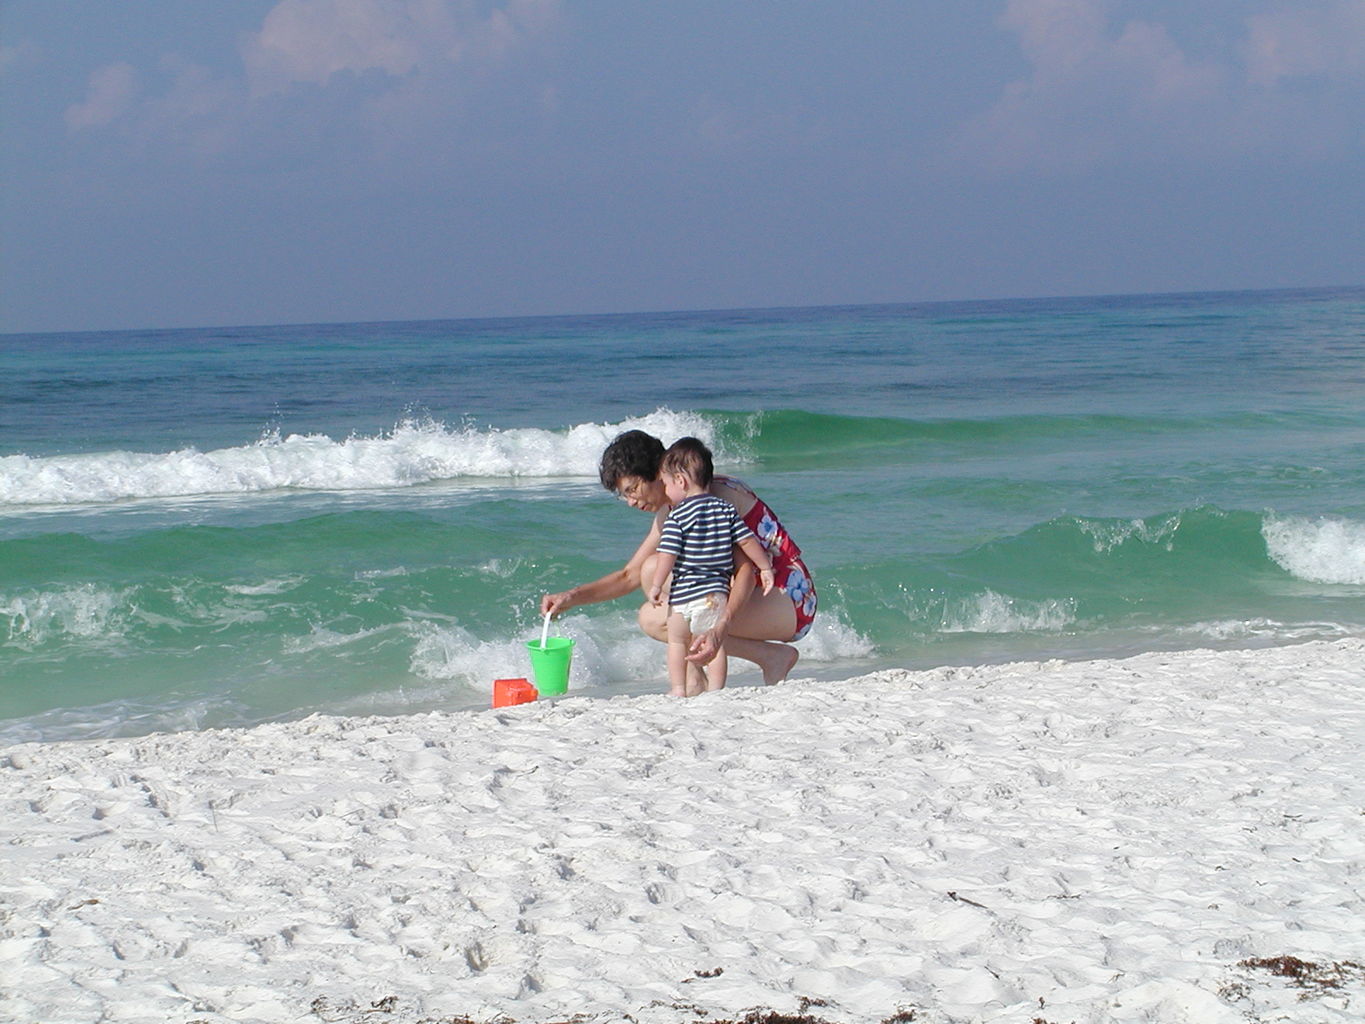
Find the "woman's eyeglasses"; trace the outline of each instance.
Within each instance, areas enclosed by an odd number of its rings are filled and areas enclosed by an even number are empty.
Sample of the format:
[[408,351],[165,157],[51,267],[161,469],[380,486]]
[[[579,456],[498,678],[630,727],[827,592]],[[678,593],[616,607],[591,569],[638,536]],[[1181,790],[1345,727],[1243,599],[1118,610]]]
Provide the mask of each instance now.
[[643,480],[638,480],[628,487],[622,489],[615,492],[617,499],[628,503],[637,499],[644,484]]

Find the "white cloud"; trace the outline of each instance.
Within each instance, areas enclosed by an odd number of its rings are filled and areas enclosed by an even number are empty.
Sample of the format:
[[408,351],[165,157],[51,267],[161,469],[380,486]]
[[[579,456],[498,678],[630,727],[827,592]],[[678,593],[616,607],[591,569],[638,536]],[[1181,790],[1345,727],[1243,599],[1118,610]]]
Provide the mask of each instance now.
[[1116,34],[1108,24],[1103,0],[1010,0],[999,23],[1019,36],[1021,48],[1033,67],[1029,77],[1009,84],[997,104],[962,133],[959,144],[983,163],[1007,170],[1035,164],[1058,169],[1090,166],[1114,156],[1124,137],[1185,120],[1189,107],[1213,103],[1222,85],[1219,69],[1191,62],[1161,25],[1131,20]]
[[[1020,49],[1031,65],[1028,75],[1007,85],[992,108],[961,128],[950,147],[953,162],[989,171],[1014,171],[1026,168],[1073,172],[1104,164],[1173,156],[1184,159],[1222,159],[1226,154],[1275,148],[1319,154],[1341,130],[1341,102],[1266,90],[1288,76],[1312,74],[1345,78],[1365,70],[1365,0],[1282,7],[1277,13],[1253,17],[1232,30],[1244,34],[1243,67],[1231,60],[1193,59],[1161,23],[1133,19],[1117,27],[1110,23],[1108,0],[1008,0],[998,24],[1018,36]],[[1232,38],[1224,52],[1237,50]]]
[[40,62],[40,49],[30,40],[22,40],[15,43],[0,44],[0,74],[5,74],[34,66]]
[[145,139],[173,140],[180,150],[199,158],[213,157],[230,148],[238,130],[243,108],[243,98],[241,84],[226,77],[215,76],[208,68],[185,61],[175,56],[166,56],[161,60],[158,70],[165,85],[162,90],[141,102],[139,129]]
[[1248,79],[1257,85],[1273,86],[1285,79],[1310,76],[1344,80],[1365,77],[1365,0],[1340,0],[1336,3],[1316,4],[1310,7],[1286,8],[1248,18],[1248,36],[1245,49]]
[[117,126],[119,151],[147,163],[187,158],[198,163],[239,164],[270,173],[311,164],[327,167],[368,157],[391,165],[416,153],[419,157],[459,136],[454,126],[487,113],[502,123],[499,112],[515,104],[541,118],[557,103],[552,85],[526,74],[519,58],[556,25],[559,0],[280,0],[241,43],[241,65],[232,70],[212,69],[170,53],[148,68],[118,62],[91,74],[85,98],[66,109],[65,120],[73,133],[103,125]]
[[1023,51],[1035,67],[1035,75],[1043,79],[1063,77],[1081,67],[1103,46],[1106,22],[1101,6],[1091,0],[1009,0],[999,22],[1001,26],[1018,34]]
[[555,20],[559,0],[511,0],[481,17],[472,3],[446,0],[282,0],[267,14],[260,31],[245,44],[244,55],[253,96],[282,91],[295,83],[326,84],[336,73],[377,71],[397,78],[455,63],[503,58],[530,36],[547,30]]
[[259,33],[248,42],[245,55],[255,94],[282,88],[295,81],[323,84],[334,74],[345,71],[381,70],[392,75],[404,75],[416,66],[422,53],[412,5],[384,0],[284,0],[268,13]]
[[115,63],[99,68],[90,75],[86,100],[82,103],[70,105],[64,114],[69,129],[76,130],[100,126],[115,120],[129,111],[138,92],[137,71],[128,63]]
[[73,132],[105,126],[117,127],[119,152],[141,154],[143,158],[159,160],[176,153],[199,158],[215,156],[229,147],[231,137],[238,131],[246,108],[244,90],[239,80],[214,74],[207,68],[167,55],[153,68],[141,71],[124,62],[101,67],[91,74],[85,101],[66,108],[65,121]]

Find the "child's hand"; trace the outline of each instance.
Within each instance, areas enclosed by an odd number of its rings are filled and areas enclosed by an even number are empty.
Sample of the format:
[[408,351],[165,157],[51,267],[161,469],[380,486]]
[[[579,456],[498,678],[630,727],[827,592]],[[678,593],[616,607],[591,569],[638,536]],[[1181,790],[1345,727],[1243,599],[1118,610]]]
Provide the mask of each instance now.
[[657,607],[662,605],[662,599],[663,589],[661,585],[655,585],[650,587],[647,596],[651,604]]
[[761,569],[759,573],[762,590],[762,595],[766,596],[774,589],[774,574],[772,568]]

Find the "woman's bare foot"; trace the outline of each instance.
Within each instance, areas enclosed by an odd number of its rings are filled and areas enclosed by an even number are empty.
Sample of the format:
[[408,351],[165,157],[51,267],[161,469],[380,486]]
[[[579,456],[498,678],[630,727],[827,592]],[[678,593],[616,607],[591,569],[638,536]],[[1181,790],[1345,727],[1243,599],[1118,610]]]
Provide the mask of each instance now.
[[705,670],[699,666],[692,664],[687,664],[687,671],[685,696],[690,697],[697,696],[706,691],[708,687],[708,676]]
[[762,661],[757,662],[763,674],[765,685],[774,685],[786,679],[799,659],[799,651],[791,645],[774,642],[767,642],[761,645],[765,649]]
[[799,652],[791,645],[777,641],[758,641],[743,637],[729,636],[725,642],[725,648],[732,655],[753,663],[759,667],[763,675],[765,685],[773,685],[786,679],[799,659]]

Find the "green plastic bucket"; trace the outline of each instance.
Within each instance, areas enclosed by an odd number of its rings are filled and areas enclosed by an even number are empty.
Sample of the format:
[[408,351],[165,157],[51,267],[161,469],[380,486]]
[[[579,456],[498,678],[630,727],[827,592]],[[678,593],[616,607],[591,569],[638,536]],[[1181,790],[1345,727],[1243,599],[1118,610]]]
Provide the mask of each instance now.
[[539,639],[526,643],[538,692],[541,696],[563,694],[567,690],[570,664],[574,640],[562,637],[548,637],[543,647]]

